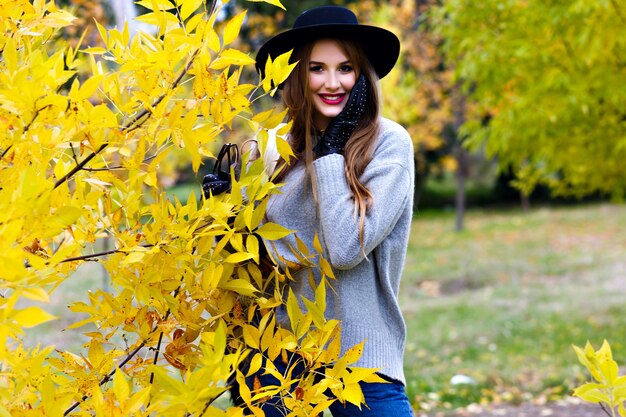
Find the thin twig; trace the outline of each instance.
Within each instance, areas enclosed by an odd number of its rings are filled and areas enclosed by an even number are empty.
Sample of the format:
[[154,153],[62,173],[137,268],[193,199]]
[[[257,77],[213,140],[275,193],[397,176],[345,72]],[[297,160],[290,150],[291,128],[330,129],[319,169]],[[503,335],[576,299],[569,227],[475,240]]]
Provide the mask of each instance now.
[[[103,168],[85,168],[83,169],[84,171],[93,172],[108,171],[117,170],[129,169],[118,164],[118,166],[115,166]],[[141,162],[144,163],[144,164],[156,158],[159,155],[153,155],[145,159]]]
[[[116,249],[115,250],[111,250],[87,255],[79,256],[65,259],[59,262],[59,263],[63,263],[84,260],[88,260],[90,259],[99,257],[116,253],[121,253],[125,251],[123,251]],[[144,247],[151,247],[155,245],[144,245],[146,246],[141,246]]]
[[12,148],[13,144],[10,144],[2,153],[0,156],[0,158],[4,158],[4,157],[11,148]]
[[42,110],[52,106],[52,104],[49,104],[35,111],[35,114],[31,120],[27,125],[25,125],[23,129],[23,133],[26,133],[34,122]]
[[[108,382],[114,375],[117,370],[122,367],[127,363],[145,346],[146,342],[144,340],[140,345],[127,355],[125,359],[112,371],[99,382],[100,387],[101,386]],[[88,395],[84,395],[81,400],[75,403],[65,411],[63,415],[66,416],[72,411],[76,408],[84,401],[90,397]]]

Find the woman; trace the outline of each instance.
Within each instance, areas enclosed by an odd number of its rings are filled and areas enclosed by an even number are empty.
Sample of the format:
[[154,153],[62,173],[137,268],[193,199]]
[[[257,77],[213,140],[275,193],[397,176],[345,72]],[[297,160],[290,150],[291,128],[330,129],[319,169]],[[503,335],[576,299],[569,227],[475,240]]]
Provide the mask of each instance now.
[[[330,408],[334,416],[413,416],[404,388],[403,357],[406,333],[397,297],[412,216],[414,170],[412,143],[407,131],[396,123],[381,117],[377,81],[391,70],[399,56],[399,40],[391,32],[374,26],[359,25],[353,12],[341,7],[325,6],[306,11],[297,18],[293,28],[270,39],[259,49],[256,65],[262,76],[268,56],[272,59],[292,49],[298,66],[282,86],[282,96],[292,123],[289,139],[297,160],[284,167],[280,179],[284,184],[280,194],[272,195],[267,210],[267,219],[296,231],[297,236],[312,248],[315,234],[319,236],[336,278],[328,292],[326,317],[340,320],[342,346],[344,350],[366,340],[362,357],[354,366],[376,368],[389,383],[369,383],[362,386],[367,406],[361,409],[336,403]],[[296,295],[314,299],[308,271],[301,271],[290,285]],[[295,236],[274,243],[279,255],[293,261],[292,248],[296,247]],[[266,416],[275,415],[266,406]]]

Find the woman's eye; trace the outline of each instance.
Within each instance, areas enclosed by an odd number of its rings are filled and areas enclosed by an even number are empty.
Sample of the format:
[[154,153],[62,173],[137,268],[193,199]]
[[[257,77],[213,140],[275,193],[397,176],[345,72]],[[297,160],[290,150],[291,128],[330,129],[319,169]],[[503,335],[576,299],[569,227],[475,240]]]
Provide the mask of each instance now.
[[353,71],[353,67],[350,65],[344,65],[340,67],[340,70],[343,72],[351,72]]
[[318,72],[322,71],[322,66],[318,65],[314,65],[309,67],[310,71],[314,72]]

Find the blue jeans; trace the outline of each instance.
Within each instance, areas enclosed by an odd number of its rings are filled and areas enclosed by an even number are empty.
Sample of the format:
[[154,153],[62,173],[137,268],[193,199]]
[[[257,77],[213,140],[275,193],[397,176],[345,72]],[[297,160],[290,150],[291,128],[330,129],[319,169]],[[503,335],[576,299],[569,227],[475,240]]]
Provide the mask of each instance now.
[[388,383],[360,383],[365,399],[366,405],[362,405],[360,410],[354,405],[347,403],[345,407],[341,403],[335,402],[329,407],[333,417],[413,417],[413,413],[405,391],[404,385],[397,381],[392,381]]
[[[360,383],[366,404],[361,405],[361,409],[349,403],[344,405],[337,401],[332,404],[329,409],[334,417],[413,417],[414,415],[405,391],[405,387],[401,382],[393,380],[387,383]],[[266,417],[283,417],[287,414],[278,397],[267,400],[261,405]],[[275,385],[279,384],[278,380],[270,374],[263,374],[263,367],[257,374],[246,378],[246,385],[253,390],[253,381],[256,375],[262,386]],[[279,357],[274,364],[280,373],[285,373],[287,367]],[[292,375],[296,375],[300,372],[305,372],[297,367]]]

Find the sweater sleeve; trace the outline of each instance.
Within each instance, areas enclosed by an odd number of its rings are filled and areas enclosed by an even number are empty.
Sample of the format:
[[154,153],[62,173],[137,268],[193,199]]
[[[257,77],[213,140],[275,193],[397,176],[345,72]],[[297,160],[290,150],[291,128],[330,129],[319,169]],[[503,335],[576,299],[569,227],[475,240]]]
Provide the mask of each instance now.
[[413,157],[411,141],[406,130],[383,135],[374,155],[361,177],[361,181],[373,196],[373,202],[368,209],[364,224],[364,241],[362,247],[359,236],[359,219],[355,212],[355,204],[344,174],[344,159],[342,155],[332,154],[315,160],[315,178],[319,202],[319,217],[321,238],[324,243],[330,263],[337,269],[348,269],[357,265],[392,232],[398,220],[408,204],[412,204],[413,186],[412,161]]

